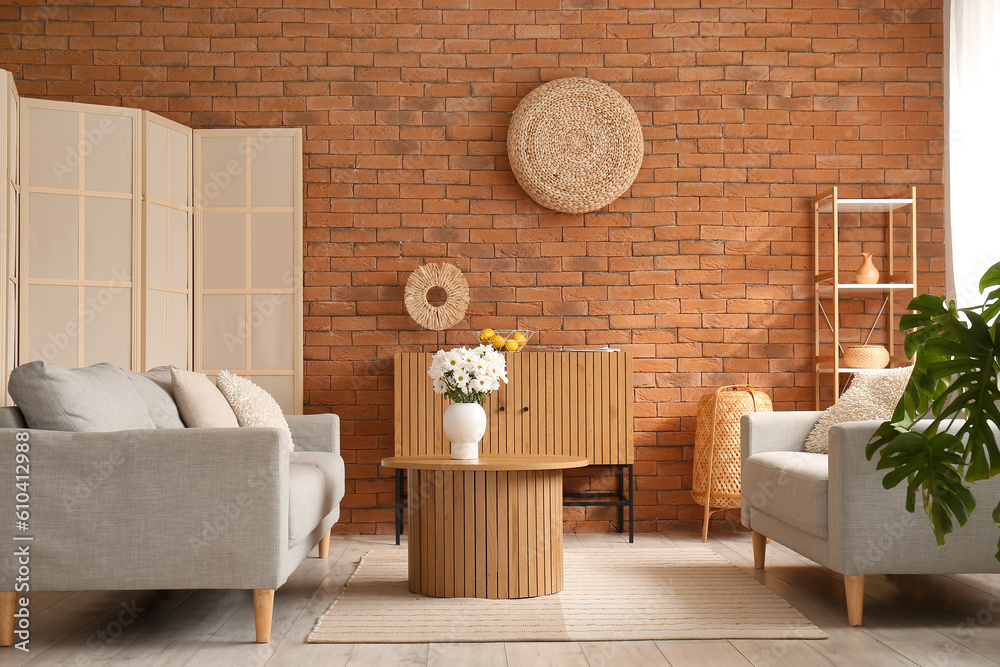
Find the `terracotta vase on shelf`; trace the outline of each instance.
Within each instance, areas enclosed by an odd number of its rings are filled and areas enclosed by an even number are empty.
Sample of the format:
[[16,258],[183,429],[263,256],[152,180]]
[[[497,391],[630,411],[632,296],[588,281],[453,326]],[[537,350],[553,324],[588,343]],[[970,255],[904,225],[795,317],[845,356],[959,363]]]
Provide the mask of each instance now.
[[855,275],[855,282],[859,284],[874,284],[879,282],[880,274],[878,270],[874,265],[872,261],[872,253],[862,253],[862,263]]

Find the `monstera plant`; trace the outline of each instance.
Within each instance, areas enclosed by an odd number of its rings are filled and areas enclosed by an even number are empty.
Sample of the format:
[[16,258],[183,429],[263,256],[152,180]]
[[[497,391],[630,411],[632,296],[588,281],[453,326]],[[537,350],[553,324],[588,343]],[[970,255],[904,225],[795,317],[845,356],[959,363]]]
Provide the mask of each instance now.
[[[1000,451],[993,427],[1000,427],[999,386],[1000,360],[1000,262],[986,271],[979,284],[982,292],[989,290],[984,305],[961,309],[943,297],[926,294],[914,298],[908,307],[912,311],[901,318],[900,331],[910,330],[905,339],[906,356],[915,358],[912,375],[890,421],[880,425],[867,446],[866,454],[869,461],[878,453],[877,469],[888,471],[882,482],[886,489],[906,483],[906,509],[913,512],[919,499],[940,545],[954,529],[953,520],[964,526],[976,504],[970,485],[1000,473]],[[1000,503],[993,510],[993,522],[1000,527]],[[928,419],[927,427],[913,428],[918,420]]]

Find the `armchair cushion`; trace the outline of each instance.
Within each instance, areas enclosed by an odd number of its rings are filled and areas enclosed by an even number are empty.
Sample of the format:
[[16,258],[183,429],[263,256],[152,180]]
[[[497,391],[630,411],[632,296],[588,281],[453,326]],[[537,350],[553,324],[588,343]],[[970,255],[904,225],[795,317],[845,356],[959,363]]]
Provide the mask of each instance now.
[[838,402],[831,406],[824,412],[807,438],[804,447],[807,452],[826,454],[829,450],[829,430],[832,425],[847,422],[873,420],[884,421],[890,419],[910,377],[912,366],[898,368],[860,371],[856,372],[850,386],[841,396]]
[[824,454],[785,451],[781,452],[766,452],[750,456],[743,464],[742,475],[742,488],[755,511],[763,512],[808,534],[823,538],[828,537],[828,456]]
[[10,376],[8,391],[21,411],[29,428],[75,432],[107,432],[149,428],[153,427],[153,421],[144,402],[124,371],[108,362],[77,369],[67,369],[42,361],[34,361],[15,368]]

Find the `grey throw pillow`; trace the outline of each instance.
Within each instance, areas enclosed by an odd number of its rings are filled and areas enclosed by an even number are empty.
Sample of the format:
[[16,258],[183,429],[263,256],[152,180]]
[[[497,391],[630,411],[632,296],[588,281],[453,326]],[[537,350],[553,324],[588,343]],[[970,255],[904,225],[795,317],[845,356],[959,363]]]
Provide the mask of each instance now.
[[62,431],[85,432],[103,432],[155,428],[154,424],[144,402],[123,370],[109,363],[104,363],[78,369],[67,369],[42,361],[35,361],[17,367],[11,374],[7,390],[23,414],[29,428]]
[[124,371],[143,401],[156,428],[184,428],[185,424],[182,420],[172,392],[171,366],[160,366],[140,374],[129,371]]

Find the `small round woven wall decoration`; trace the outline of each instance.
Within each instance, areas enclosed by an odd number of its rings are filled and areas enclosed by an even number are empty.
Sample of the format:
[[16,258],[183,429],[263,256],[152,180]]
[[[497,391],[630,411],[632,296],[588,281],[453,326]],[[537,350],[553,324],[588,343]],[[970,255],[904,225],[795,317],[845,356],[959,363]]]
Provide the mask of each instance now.
[[[446,329],[458,323],[464,316],[470,300],[469,284],[459,269],[451,264],[440,264],[428,264],[418,267],[408,278],[404,292],[404,302],[410,316],[425,329],[438,330]],[[442,288],[446,295],[445,302],[439,306],[432,305],[428,299],[429,292],[435,288]]]
[[624,193],[637,177],[643,158],[643,140],[641,126],[635,112],[625,98],[607,85],[589,78],[571,77],[550,81],[533,90],[519,103],[512,116],[508,134],[508,154],[512,170],[518,182],[533,200],[546,207],[557,211],[575,213],[594,211],[605,207]]

